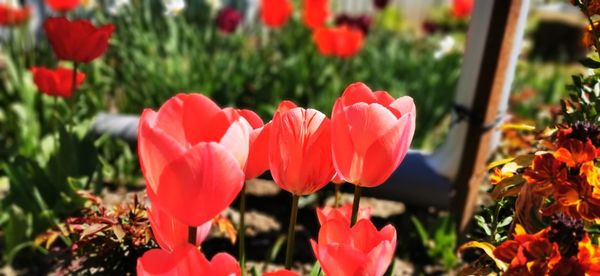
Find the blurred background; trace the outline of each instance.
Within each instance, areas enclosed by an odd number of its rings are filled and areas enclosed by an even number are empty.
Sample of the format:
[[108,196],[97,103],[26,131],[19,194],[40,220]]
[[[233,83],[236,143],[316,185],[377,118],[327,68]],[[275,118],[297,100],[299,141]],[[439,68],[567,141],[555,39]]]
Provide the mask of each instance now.
[[[128,141],[88,131],[99,113],[139,115],[144,108],[156,108],[178,92],[199,92],[209,96],[221,105],[253,109],[266,121],[271,117],[279,102],[286,99],[330,114],[333,102],[349,83],[362,81],[375,90],[385,90],[394,96],[409,95],[414,98],[418,110],[416,134],[411,147],[431,151],[442,142],[451,124],[452,106],[464,54],[464,47],[470,16],[469,1],[445,0],[332,0],[328,26],[351,25],[363,33],[362,47],[356,54],[348,57],[324,55],[319,51],[312,30],[303,24],[301,1],[293,1],[294,13],[281,28],[269,28],[260,21],[260,0],[81,0],[69,17],[90,19],[95,25],[111,23],[116,26],[107,53],[95,62],[79,67],[88,76],[77,94],[67,102],[38,93],[29,70],[32,66],[56,66],[57,62],[40,26],[46,16],[59,15],[42,1],[0,0],[0,6],[28,6],[30,11],[28,20],[24,24],[0,26],[0,210],[1,250],[5,266],[15,265],[17,272],[44,273],[57,267],[55,256],[66,253],[56,251],[53,258],[43,257],[53,253],[52,243],[73,244],[61,229],[64,219],[84,212],[78,210],[89,207],[89,198],[82,199],[77,191],[86,190],[106,201],[107,206],[116,205],[144,188],[134,148]],[[567,94],[572,75],[586,72],[578,62],[587,55],[587,20],[568,1],[532,0],[527,25],[525,43],[519,58],[509,106],[510,121],[538,125],[554,121],[560,109],[559,100]],[[405,263],[406,272],[422,271],[420,267],[430,266],[433,272],[451,268],[458,262],[440,247],[430,254],[417,238],[416,225],[411,222],[411,215],[435,214],[424,219],[424,223],[438,223],[438,213],[427,209],[416,209],[407,213],[406,208],[384,202],[381,208],[393,211],[381,217],[406,226],[407,235],[396,253]],[[76,128],[67,130],[55,119],[70,110],[75,110]],[[232,248],[213,242],[208,252]],[[38,267],[26,269],[29,260],[34,260]],[[265,238],[271,244],[277,240],[277,236]],[[258,195],[254,203],[258,204],[262,201]]]

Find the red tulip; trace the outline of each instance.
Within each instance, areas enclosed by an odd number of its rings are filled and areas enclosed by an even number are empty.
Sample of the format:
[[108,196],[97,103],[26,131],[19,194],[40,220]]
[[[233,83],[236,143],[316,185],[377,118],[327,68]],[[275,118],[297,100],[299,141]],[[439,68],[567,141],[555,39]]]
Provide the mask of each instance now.
[[[68,98],[72,96],[73,90],[73,70],[60,67],[53,69],[42,67],[33,67],[31,70],[34,82],[41,92],[50,96],[56,96]],[[76,88],[78,88],[83,82],[85,78],[85,74],[77,71],[76,82]]]
[[225,253],[220,253],[214,256],[210,262],[205,257],[197,248],[189,244],[187,244],[175,249],[172,253],[159,249],[153,249],[146,252],[143,256],[138,259],[136,270],[138,276],[155,275],[203,275],[220,276],[241,275],[240,267],[236,260],[231,256]]
[[283,189],[295,195],[305,195],[310,194],[320,189],[332,179],[334,172],[331,157],[331,141],[330,120],[322,113],[316,110],[296,107],[289,109],[291,106],[288,102],[284,102],[276,113],[272,121],[269,143],[269,162],[271,173],[276,183]]
[[318,243],[311,239],[311,244],[316,257],[319,262],[321,267],[326,275],[383,275],[393,259],[396,243],[396,231],[394,227],[390,225],[385,226],[381,231],[377,230],[370,220],[360,220],[351,228],[349,224],[345,221],[333,219],[328,221],[321,226],[318,237]]
[[[337,208],[332,208],[334,207],[327,206],[323,208],[318,208],[316,209],[318,220],[320,225],[322,225],[328,221],[333,219],[343,221],[349,225],[350,225],[351,216],[352,212],[352,204],[350,203]],[[371,215],[371,208],[360,208],[357,216],[358,220],[365,219],[370,219]]]
[[[179,221],[167,213],[156,207],[148,207],[147,210],[148,217],[155,240],[162,249],[167,251],[172,252],[178,247],[188,243],[188,230],[189,226]],[[210,232],[213,222],[211,220],[197,227],[196,241],[195,245],[200,245],[206,238]]]
[[83,63],[88,63],[102,55],[108,49],[108,41],[114,29],[114,25],[108,24],[100,27],[96,27],[86,20],[78,20],[70,21],[64,17],[57,17],[53,18],[48,18],[43,24],[46,34],[56,56],[60,59]]
[[294,271],[283,269],[281,269],[276,271],[270,272],[266,272],[261,275],[263,276],[300,276],[300,274]]
[[20,25],[25,22],[29,19],[31,10],[29,6],[25,6],[20,8],[4,4],[0,4],[0,26],[4,26],[8,27]]
[[284,25],[292,14],[293,8],[292,3],[288,0],[261,0],[261,18],[264,24],[272,28],[278,28]]
[[453,0],[453,4],[452,11],[454,16],[457,17],[465,17],[470,15],[472,11],[474,4],[474,0]]
[[328,4],[328,0],[304,0],[303,20],[306,26],[312,29],[316,29],[323,26],[330,14]]
[[350,57],[356,55],[360,50],[362,48],[364,36],[360,30],[353,28],[344,25],[344,26],[329,28],[320,28],[315,31],[313,35],[313,38],[317,46],[318,51],[323,55],[332,55],[342,57]]
[[246,163],[245,172],[245,180],[254,179],[269,169],[268,154],[268,148],[270,128],[270,124],[264,126],[262,119],[257,114],[250,110],[238,110],[241,116],[245,118],[253,129],[250,134],[248,158]]
[[221,109],[207,97],[200,94],[180,94],[168,100],[157,113],[147,108],[142,114],[138,131],[138,151],[141,167],[147,182],[147,191],[151,201],[184,224],[198,226],[210,220],[232,203],[242,187],[244,178],[243,169],[246,163],[251,128],[248,123],[236,110],[229,108]]
[[65,13],[70,11],[76,8],[80,4],[80,0],[45,0],[46,4],[50,7],[55,11],[62,13]]
[[332,114],[332,134],[334,138],[332,142],[333,158],[336,170],[347,182],[364,187],[373,187],[382,184],[393,172],[399,165],[406,155],[415,130],[416,109],[412,99],[407,96],[395,100],[386,91],[378,91],[374,93],[363,83],[354,83],[347,87],[342,96],[335,101]]

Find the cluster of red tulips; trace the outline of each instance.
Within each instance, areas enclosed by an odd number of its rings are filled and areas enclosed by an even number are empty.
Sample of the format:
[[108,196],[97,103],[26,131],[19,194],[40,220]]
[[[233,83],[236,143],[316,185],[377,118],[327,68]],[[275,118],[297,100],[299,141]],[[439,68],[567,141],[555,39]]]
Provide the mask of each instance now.
[[[209,262],[197,248],[206,236],[212,219],[229,206],[238,195],[243,196],[244,180],[253,179],[269,169],[277,186],[292,194],[292,207],[286,257],[286,270],[291,268],[295,225],[299,197],[315,193],[336,177],[355,185],[356,192],[353,205],[337,209],[327,208],[317,211],[321,225],[317,241],[312,241],[313,251],[326,275],[382,275],[392,260],[396,242],[396,231],[391,224],[378,231],[369,219],[368,210],[359,211],[360,187],[374,187],[383,183],[400,164],[407,152],[414,133],[416,112],[412,97],[394,98],[384,91],[373,92],[363,83],[354,83],[349,86],[335,103],[331,119],[317,110],[298,107],[288,100],[280,104],[272,120],[266,124],[252,111],[220,107],[202,94],[179,94],[162,105],[157,112],[146,108],[141,117],[138,132],[138,151],[141,167],[146,180],[146,188],[151,204],[148,213],[154,235],[161,248],[148,251],[138,261],[137,273],[141,275],[176,273],[180,275],[238,275],[245,271],[244,256],[240,256],[241,265],[232,257],[224,253],[218,254]],[[239,229],[243,237],[244,228],[242,224]],[[287,270],[280,273],[293,273]]]
[[89,63],[103,54],[108,49],[108,41],[115,27],[112,24],[96,27],[87,20],[76,20],[72,21],[64,17],[51,17],[46,20],[43,26],[50,44],[57,58],[61,60],[73,62],[73,66],[71,69],[60,66],[56,68],[36,67],[31,68],[33,79],[39,90],[43,93],[52,96],[57,96],[67,98],[72,96],[85,79],[85,74],[76,70],[79,63]]
[[[329,0],[303,0],[302,20],[304,24],[313,31],[313,39],[320,54],[327,56],[351,57],[357,54],[362,49],[365,34],[363,29],[347,20],[340,21],[336,26],[331,27],[327,25],[327,21],[331,18],[332,14],[329,8]],[[279,28],[284,25],[292,14],[293,8],[290,0],[261,0],[261,18],[263,23],[272,28]]]

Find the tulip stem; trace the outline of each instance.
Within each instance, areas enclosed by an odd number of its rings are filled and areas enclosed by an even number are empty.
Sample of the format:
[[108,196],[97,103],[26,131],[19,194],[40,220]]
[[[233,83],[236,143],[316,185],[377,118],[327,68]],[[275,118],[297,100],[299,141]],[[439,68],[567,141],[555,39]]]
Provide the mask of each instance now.
[[292,266],[293,254],[295,238],[295,227],[297,219],[299,196],[294,194],[292,196],[292,206],[288,231],[287,248],[286,253],[285,268],[289,270]]
[[246,183],[244,183],[240,195],[240,207],[239,230],[239,254],[241,270],[241,275],[243,276],[246,274],[245,255],[245,220],[246,198]]
[[189,226],[188,231],[188,242],[193,245],[196,246],[196,239],[197,231],[197,227],[193,226]]
[[361,187],[357,185],[355,185],[354,196],[352,210],[351,223],[351,227],[352,225],[353,227],[357,220],[357,217],[360,203],[361,191]]
[[341,194],[341,184],[334,184],[335,190],[335,196],[334,207],[337,208],[340,206]]
[[[72,71],[73,71],[72,80],[72,92],[71,97],[74,97],[68,101],[69,105],[71,121],[72,122],[69,122],[74,124],[75,120],[75,99],[76,95],[75,95],[77,88],[77,76],[78,64],[77,62],[73,62],[73,66]],[[71,131],[73,127],[72,125],[71,129]]]

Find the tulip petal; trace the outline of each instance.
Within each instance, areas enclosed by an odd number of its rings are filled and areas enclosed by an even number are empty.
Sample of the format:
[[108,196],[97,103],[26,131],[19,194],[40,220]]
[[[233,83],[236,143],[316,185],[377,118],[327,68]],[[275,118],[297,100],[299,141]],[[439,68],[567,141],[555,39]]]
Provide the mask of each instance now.
[[180,221],[189,225],[200,225],[210,220],[230,205],[242,188],[244,176],[237,161],[231,156],[227,150],[217,143],[199,143],[183,155],[170,163],[165,167],[160,177],[160,183],[157,190],[159,204]]
[[251,132],[250,137],[250,141],[248,157],[246,164],[245,176],[246,180],[255,178],[264,172],[269,169],[269,141],[271,125],[270,123],[260,128],[255,129]]
[[[161,209],[157,206],[152,206],[147,208],[148,217],[154,237],[156,241],[162,249],[171,252],[178,247],[188,243],[188,225],[185,224],[179,221]],[[196,245],[200,245],[207,237],[212,227],[212,220],[197,227]]]
[[140,118],[138,134],[138,152],[141,169],[149,187],[156,192],[158,188],[159,178],[160,174],[167,164],[183,154],[184,150],[180,144],[174,140],[161,129],[154,126],[157,120],[158,114],[150,109],[145,109]]
[[246,109],[240,109],[242,110],[238,110],[239,114],[246,119],[252,128],[252,129],[256,129],[262,127],[264,124],[262,120],[254,111]]
[[358,83],[353,83],[348,86],[343,93],[341,97],[342,102],[344,106],[352,105],[358,103],[365,103],[369,104],[377,102],[377,98],[372,91],[368,86],[361,82],[356,82]]
[[195,93],[193,94],[181,94],[182,100],[184,101],[183,112],[183,131],[185,131],[185,138],[192,146],[200,142],[218,142],[226,131],[231,121],[218,105],[204,95]]
[[407,152],[410,145],[409,135],[411,135],[410,131],[411,127],[411,116],[408,114],[404,116],[386,133],[375,140],[366,152],[364,159],[360,185],[366,187],[374,187],[379,185],[386,181],[389,177],[400,164]]
[[241,269],[239,263],[231,255],[224,253],[217,253],[211,260],[211,270],[210,274],[204,274],[207,275],[223,276],[236,275],[241,275]]
[[197,248],[189,244],[176,248],[172,253],[159,249],[152,249],[146,252],[143,256],[138,259],[136,271],[138,275],[198,275],[203,272],[200,264],[202,259],[204,258]]
[[251,127],[248,123],[244,118],[240,116],[237,120],[231,123],[224,134],[219,142],[238,162],[240,169],[244,169],[246,166],[246,162],[248,157],[249,149],[250,132],[252,131]]

